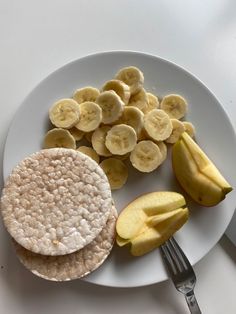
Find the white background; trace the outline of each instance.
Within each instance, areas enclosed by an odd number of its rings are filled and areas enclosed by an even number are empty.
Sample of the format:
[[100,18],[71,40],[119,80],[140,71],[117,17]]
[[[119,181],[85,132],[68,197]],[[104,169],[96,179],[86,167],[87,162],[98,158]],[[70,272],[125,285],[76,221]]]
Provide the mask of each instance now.
[[[131,50],[147,52],[174,61],[199,77],[216,95],[228,113],[234,127],[236,127],[236,87],[236,2],[232,0],[208,0],[202,1],[178,0],[151,0],[147,1],[131,0],[63,0],[40,1],[26,0],[0,0],[0,129],[0,162],[2,162],[2,153],[6,134],[11,120],[20,103],[35,85],[51,72],[68,62],[91,53],[110,50]],[[0,314],[35,314],[112,313],[150,313],[169,314],[176,313],[183,314],[188,312],[183,296],[178,293],[170,282],[166,282],[151,286],[133,289],[115,289],[97,286],[79,281],[61,284],[44,281],[32,275],[18,263],[10,247],[10,241],[2,227],[0,233]],[[195,290],[202,312],[208,314],[236,314],[235,292],[236,288],[236,250],[229,240],[224,236],[205,258],[195,266],[198,282]],[[25,146],[24,139],[19,139]]]

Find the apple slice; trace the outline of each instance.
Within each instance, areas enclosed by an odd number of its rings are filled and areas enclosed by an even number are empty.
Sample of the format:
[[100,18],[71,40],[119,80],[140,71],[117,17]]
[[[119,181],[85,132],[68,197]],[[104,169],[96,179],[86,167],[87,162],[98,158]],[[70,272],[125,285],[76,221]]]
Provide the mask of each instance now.
[[131,241],[129,240],[121,238],[119,235],[116,235],[116,241],[117,245],[121,247],[129,243]]
[[185,205],[186,203],[184,198],[182,195],[175,192],[164,191],[162,192],[154,192],[142,195],[136,199],[126,206],[120,214],[116,225],[116,229],[119,236],[124,239],[129,239],[133,238],[142,231],[146,228],[146,224],[148,217],[172,211]]
[[158,228],[149,228],[144,232],[139,235],[130,241],[131,243],[131,254],[135,256],[140,256],[145,254],[160,246],[168,239],[178,230],[179,230],[188,219],[188,208],[180,208],[174,216],[167,219],[158,224]]
[[186,203],[184,198],[180,193],[165,191],[160,192],[154,192],[143,195],[136,199],[125,207],[118,217],[116,225],[117,234],[116,241],[119,246],[123,246],[131,242],[131,253],[136,256],[140,256],[149,252],[163,243],[187,221],[188,217],[188,209],[185,207]]

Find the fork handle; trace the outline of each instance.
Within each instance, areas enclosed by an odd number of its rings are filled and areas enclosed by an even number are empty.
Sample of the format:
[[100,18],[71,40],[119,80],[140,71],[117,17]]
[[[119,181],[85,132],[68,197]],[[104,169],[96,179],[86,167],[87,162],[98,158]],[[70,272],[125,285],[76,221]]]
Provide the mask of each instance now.
[[185,298],[189,308],[191,314],[200,314],[202,313],[198,305],[196,298],[194,294],[194,291],[193,290],[191,291],[186,294],[185,293]]

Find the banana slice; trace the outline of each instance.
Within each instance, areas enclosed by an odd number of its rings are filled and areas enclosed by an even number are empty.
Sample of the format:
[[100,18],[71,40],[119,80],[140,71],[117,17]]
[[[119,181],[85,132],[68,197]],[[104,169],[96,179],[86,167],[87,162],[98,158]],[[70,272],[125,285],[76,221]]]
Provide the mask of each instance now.
[[149,140],[145,140],[147,141],[142,141],[137,144],[134,149],[131,153],[130,156],[130,160],[134,168],[135,168],[141,172],[150,172],[154,170],[161,164],[162,160],[162,155],[160,150],[158,146],[153,142]]
[[150,139],[150,138],[147,133],[145,129],[143,128],[145,127],[143,127],[140,132],[138,136],[138,141],[140,141]]
[[148,109],[148,97],[145,90],[142,88],[141,88],[138,93],[135,94],[131,96],[128,105],[130,106],[134,106],[141,110],[144,113],[146,113]]
[[166,144],[162,141],[160,142],[156,142],[156,143],[158,146],[160,150],[162,156],[161,161],[162,164],[166,159],[167,157],[167,148]]
[[59,128],[71,129],[69,128],[71,128],[78,122],[80,114],[78,105],[76,101],[72,99],[68,99],[66,98],[58,101],[53,104],[49,111],[49,117],[53,125],[54,125]]
[[72,128],[68,130],[74,138],[75,140],[76,141],[80,141],[83,137],[85,133],[83,131],[79,130],[75,127]]
[[105,91],[100,94],[95,102],[101,107],[102,111],[102,122],[105,124],[109,124],[115,122],[122,114],[124,103],[118,95],[112,90],[108,91]]
[[128,176],[128,171],[127,167],[122,161],[115,158],[110,158],[103,160],[100,164],[100,166],[103,170],[107,176],[112,191],[113,190],[119,189],[126,183]]
[[136,67],[132,66],[128,67],[126,67],[121,69],[116,75],[116,79],[120,80],[127,84],[130,88],[131,95],[133,95],[138,92],[142,87],[144,83],[144,76],[142,72]]
[[115,91],[117,95],[119,95],[121,99],[124,103],[125,105],[128,104],[130,97],[130,87],[126,84],[123,82],[119,80],[109,80],[111,81],[107,81],[102,88],[103,91],[107,91],[111,90]]
[[90,157],[98,163],[99,163],[100,159],[99,155],[97,154],[93,148],[86,146],[81,146],[78,148],[76,149],[81,152]]
[[119,155],[123,155],[133,150],[136,144],[137,140],[137,136],[135,130],[130,126],[124,124],[120,124],[112,127],[107,133],[105,144],[108,149],[112,154]]
[[146,93],[148,99],[147,108],[145,112],[146,113],[152,110],[153,109],[158,109],[160,105],[159,102],[158,97],[151,93]]
[[185,132],[189,134],[189,136],[193,138],[194,137],[196,132],[195,129],[194,125],[192,123],[185,121],[183,121],[184,129],[185,127]]
[[115,155],[111,156],[115,158],[123,161],[128,159],[130,157],[130,153],[128,153],[124,155]]
[[143,127],[143,119],[144,115],[142,111],[136,107],[130,106],[126,106],[128,107],[124,107],[124,109],[122,115],[119,119],[117,123],[118,124],[123,124],[130,125],[136,132],[137,136],[139,135]]
[[89,87],[86,87],[79,89],[76,90],[73,96],[73,98],[76,102],[80,104],[81,103],[89,101],[91,102],[95,102],[100,93],[98,89],[93,87],[87,86]]
[[102,110],[99,106],[99,105],[93,102],[87,102],[89,101],[79,104],[80,116],[79,122],[75,125],[76,128],[80,130],[85,132],[89,132],[94,130],[99,127],[100,124],[102,120]]
[[85,137],[88,142],[91,143],[92,135],[93,135],[93,131],[85,133]]
[[171,135],[164,141],[167,143],[174,144],[178,140],[180,136],[185,130],[184,124],[180,121],[176,119],[171,119],[172,126],[172,130]]
[[153,109],[144,116],[144,127],[148,135],[153,139],[157,141],[162,141],[166,139],[171,135],[172,129],[172,125],[171,121],[169,117],[165,111],[158,109]]
[[160,105],[160,108],[166,112],[169,116],[170,118],[181,119],[186,114],[188,107],[186,100],[181,96],[180,95],[172,94],[171,94],[164,97]]
[[112,154],[107,148],[105,144],[107,133],[111,128],[110,126],[104,126],[97,128],[93,133],[91,139],[93,149],[95,150],[98,155],[107,157],[112,155]]
[[44,138],[44,143],[43,147],[46,149],[49,148],[53,148],[60,147],[67,148],[76,149],[76,143],[74,138],[70,133],[69,131],[61,128],[54,128],[47,132]]

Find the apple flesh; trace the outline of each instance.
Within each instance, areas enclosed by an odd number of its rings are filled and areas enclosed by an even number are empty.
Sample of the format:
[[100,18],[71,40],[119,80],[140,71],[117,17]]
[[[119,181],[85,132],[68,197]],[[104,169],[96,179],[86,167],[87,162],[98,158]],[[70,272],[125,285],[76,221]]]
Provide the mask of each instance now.
[[130,241],[131,243],[131,254],[135,256],[140,256],[145,254],[160,246],[166,241],[179,229],[184,225],[188,219],[188,208],[180,208],[176,214],[166,220],[163,221],[154,228],[149,228],[145,231]]
[[228,182],[227,182],[213,163],[191,137],[185,132],[181,134],[180,139],[174,144],[172,150],[172,160],[173,170],[178,181],[185,191],[198,203],[204,206],[212,206],[216,205],[224,199],[227,193],[229,193],[232,189]]
[[116,225],[117,236],[116,241],[119,246],[123,246],[127,244],[131,244],[131,253],[135,256],[141,256],[151,251],[159,246],[175,233],[188,219],[188,209],[185,207],[186,203],[184,198],[180,193],[165,191],[161,192],[154,192],[143,195],[139,197],[125,207],[118,217]]
[[144,226],[149,217],[161,214],[166,212],[170,212],[175,209],[181,207],[185,205],[185,200],[183,196],[175,192],[159,192],[154,192],[142,195],[136,199],[126,206],[120,214],[116,226],[117,233],[124,239],[130,239],[139,233]]

